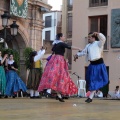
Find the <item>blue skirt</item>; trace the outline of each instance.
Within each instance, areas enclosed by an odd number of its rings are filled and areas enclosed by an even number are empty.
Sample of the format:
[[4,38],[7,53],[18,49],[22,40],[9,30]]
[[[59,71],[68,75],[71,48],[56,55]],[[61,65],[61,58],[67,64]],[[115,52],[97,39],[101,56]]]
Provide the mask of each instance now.
[[6,72],[6,81],[7,79],[6,84],[6,95],[9,96],[13,96],[15,92],[18,92],[19,90],[23,90],[21,91],[26,92],[27,89],[25,84],[18,75],[15,71],[11,70],[10,70]]
[[86,77],[86,81],[88,86],[88,90],[93,91],[93,90],[97,90],[103,87],[107,84],[108,84],[108,76],[105,64],[103,62],[102,64],[98,64],[96,65],[90,64],[88,67]]

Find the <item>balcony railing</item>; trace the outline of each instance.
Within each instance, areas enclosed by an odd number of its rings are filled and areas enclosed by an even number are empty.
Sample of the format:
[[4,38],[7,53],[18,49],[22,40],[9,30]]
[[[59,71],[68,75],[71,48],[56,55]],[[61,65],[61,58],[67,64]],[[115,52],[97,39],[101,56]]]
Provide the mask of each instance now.
[[103,0],[105,1],[99,0],[89,0],[89,7],[93,7],[102,6],[107,6],[108,4],[108,0]]

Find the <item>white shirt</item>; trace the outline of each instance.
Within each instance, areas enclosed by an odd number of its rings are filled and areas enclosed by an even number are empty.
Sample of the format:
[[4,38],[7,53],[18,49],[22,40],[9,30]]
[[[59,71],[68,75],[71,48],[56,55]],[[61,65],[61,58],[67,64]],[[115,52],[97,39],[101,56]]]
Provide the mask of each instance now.
[[43,50],[38,51],[37,55],[34,57],[34,62],[35,62],[41,59],[45,53],[45,52],[44,48]]
[[98,60],[98,59],[103,57],[102,55],[103,51],[103,48],[106,40],[105,36],[101,33],[98,34],[99,41],[95,41],[92,43],[87,44],[85,48],[80,52],[77,53],[77,54],[79,57],[84,56],[86,56],[87,61],[93,61]]

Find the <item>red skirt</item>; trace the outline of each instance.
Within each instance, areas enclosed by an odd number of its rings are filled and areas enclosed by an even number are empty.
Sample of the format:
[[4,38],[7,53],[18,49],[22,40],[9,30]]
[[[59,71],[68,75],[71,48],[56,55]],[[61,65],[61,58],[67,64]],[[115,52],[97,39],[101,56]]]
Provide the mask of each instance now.
[[64,95],[72,95],[77,94],[78,89],[77,88],[73,81],[72,81],[68,72],[68,66],[66,61],[63,56],[59,55],[53,55],[52,57],[47,64],[45,68],[44,72],[40,81],[40,83],[38,89],[39,92],[44,90],[45,89],[51,89],[59,92],[63,94]]

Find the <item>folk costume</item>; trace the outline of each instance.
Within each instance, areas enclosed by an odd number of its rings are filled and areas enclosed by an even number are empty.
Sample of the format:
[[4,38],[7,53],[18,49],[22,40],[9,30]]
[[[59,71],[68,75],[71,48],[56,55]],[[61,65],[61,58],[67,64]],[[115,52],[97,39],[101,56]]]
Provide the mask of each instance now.
[[82,52],[78,52],[77,55],[80,57],[86,55],[86,60],[90,62],[90,66],[89,64],[87,71],[86,79],[88,86],[88,90],[92,92],[91,93],[89,97],[85,102],[92,102],[92,99],[94,95],[95,91],[96,90],[97,90],[105,86],[108,82],[108,76],[107,72],[106,67],[103,60],[103,48],[106,40],[105,36],[101,33],[98,33],[98,36],[97,36],[99,40],[97,42],[97,40],[93,42],[88,44]]
[[8,71],[6,71],[6,81],[7,79],[6,84],[6,96],[10,96],[15,97],[15,93],[22,90],[24,92],[28,91],[27,90],[26,86],[24,82],[22,80],[18,75],[16,71],[11,67],[13,67],[17,69],[18,67],[15,61],[13,60],[8,60]]
[[3,95],[1,96],[5,95],[6,81],[5,73],[3,65],[1,62],[2,62],[2,57],[0,57],[0,95]]
[[99,32],[97,37],[99,38],[99,41],[95,41],[86,45],[85,49],[80,52],[79,52],[76,54],[80,57],[86,55],[86,60],[90,62],[90,65],[89,65],[87,70],[86,81],[88,85],[88,90],[92,92],[91,93],[89,97],[91,102],[95,92],[95,90],[97,90],[101,88],[107,84],[108,82],[108,76],[107,72],[106,67],[103,60],[103,48],[106,40],[105,36],[101,33],[100,34]]
[[71,49],[71,46],[68,45],[63,42],[64,41],[59,40],[55,40],[53,44],[53,46],[52,50],[54,53],[49,61],[46,66],[41,79],[38,89],[38,91],[43,91],[45,89],[51,89],[57,92],[58,93],[58,97],[60,97],[60,94],[66,95],[70,95],[77,94],[77,88],[76,86],[71,79],[69,74],[68,71],[68,65],[65,59],[64,58],[65,48],[70,49]]
[[45,51],[46,50],[42,49],[37,53],[36,51],[32,52],[30,58],[31,56],[31,63],[29,77],[28,75],[27,87],[30,91],[30,98],[41,98],[41,96],[40,96],[38,91],[37,91],[41,77],[42,73],[41,65],[41,61],[40,60],[45,53]]

